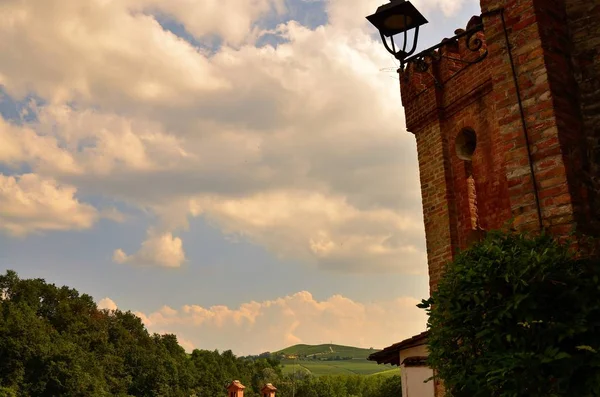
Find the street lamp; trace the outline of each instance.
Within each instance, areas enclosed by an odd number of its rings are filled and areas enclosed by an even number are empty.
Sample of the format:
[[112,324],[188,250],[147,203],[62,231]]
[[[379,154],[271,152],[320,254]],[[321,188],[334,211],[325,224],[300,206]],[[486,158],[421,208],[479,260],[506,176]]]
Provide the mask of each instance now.
[[[400,61],[402,70],[404,67],[404,61],[416,50],[419,30],[419,27],[429,22],[424,17],[409,1],[403,0],[390,0],[390,3],[380,6],[374,14],[366,17],[379,31],[385,48]],[[404,34],[403,40],[402,49],[396,49],[393,35]],[[413,43],[411,48],[407,51],[408,41],[408,31],[415,29]],[[390,37],[391,47],[388,43],[387,38]]]

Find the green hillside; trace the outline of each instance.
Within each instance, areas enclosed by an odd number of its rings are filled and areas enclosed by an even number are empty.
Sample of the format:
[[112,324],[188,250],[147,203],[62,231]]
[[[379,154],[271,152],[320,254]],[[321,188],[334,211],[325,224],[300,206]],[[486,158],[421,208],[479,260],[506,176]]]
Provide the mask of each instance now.
[[388,365],[379,365],[374,362],[368,361],[367,357],[371,354],[380,350],[375,349],[368,349],[332,344],[312,345],[298,344],[276,352],[273,355],[280,358],[283,365],[283,372],[287,374],[296,373],[306,373],[314,376],[333,375],[392,375],[395,369]]
[[333,375],[347,375],[384,376],[399,375],[399,368],[388,365],[377,365],[376,363],[368,361],[364,359],[353,359],[355,360],[325,361],[295,360],[283,360],[283,374],[302,373],[306,373],[314,376]]
[[369,376],[376,376],[389,377],[397,375],[400,375],[400,370],[398,367],[394,367],[387,365],[383,367],[384,369],[383,371],[375,373],[368,375]]
[[368,349],[332,344],[310,345],[302,344],[298,344],[279,351],[274,353],[274,355],[281,356],[291,356],[319,358],[335,358],[339,356],[341,358],[366,359],[371,354],[380,350],[377,349]]

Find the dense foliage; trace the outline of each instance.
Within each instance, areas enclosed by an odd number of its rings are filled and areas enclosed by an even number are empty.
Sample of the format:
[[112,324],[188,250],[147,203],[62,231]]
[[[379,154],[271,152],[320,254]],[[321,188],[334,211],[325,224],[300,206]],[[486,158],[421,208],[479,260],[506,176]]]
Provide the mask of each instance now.
[[430,333],[429,341],[430,363],[444,383],[451,397],[559,396],[600,396],[600,262],[575,259],[566,246],[558,244],[546,235],[531,237],[521,234],[507,234],[496,232],[490,234],[485,240],[462,252],[447,266],[445,274],[432,298],[420,305],[428,310]]
[[234,378],[239,380],[246,386],[245,397],[257,397],[262,386],[269,381],[278,387],[277,397],[381,397],[400,394],[399,378],[347,376],[313,378],[299,374],[283,376],[279,361],[268,354],[252,357],[237,357],[230,351],[223,352],[195,350],[189,356],[178,343],[174,335],[150,335],[140,319],[130,312],[99,310],[91,297],[68,287],[57,287],[40,279],[20,279],[15,272],[10,271],[0,276],[0,397],[29,396],[227,396],[225,388]]
[[66,287],[59,288],[40,279],[22,280],[12,270],[0,277],[0,396],[189,396],[195,394],[203,396],[226,395],[225,386],[233,379],[240,379],[248,388],[245,395],[256,396],[262,383],[282,374],[277,361],[266,358],[252,360],[235,357],[229,350],[223,353],[195,350],[190,357],[178,343],[174,335],[150,335],[139,318],[129,312],[99,310],[91,297]]

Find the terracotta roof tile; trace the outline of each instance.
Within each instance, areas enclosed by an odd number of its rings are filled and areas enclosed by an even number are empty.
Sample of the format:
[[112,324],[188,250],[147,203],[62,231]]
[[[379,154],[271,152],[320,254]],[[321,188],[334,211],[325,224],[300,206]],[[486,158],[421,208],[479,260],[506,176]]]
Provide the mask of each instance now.
[[267,383],[261,390],[261,392],[267,390],[275,391],[278,389],[271,384],[272,383]]
[[399,366],[400,364],[400,360],[399,351],[411,347],[422,345],[427,343],[428,330],[422,333],[400,342],[385,348],[378,352],[371,354],[367,359],[371,361],[375,361],[379,364],[389,364]]
[[239,380],[235,380],[227,387],[228,391],[230,389],[242,390],[245,389],[245,386],[241,384]]

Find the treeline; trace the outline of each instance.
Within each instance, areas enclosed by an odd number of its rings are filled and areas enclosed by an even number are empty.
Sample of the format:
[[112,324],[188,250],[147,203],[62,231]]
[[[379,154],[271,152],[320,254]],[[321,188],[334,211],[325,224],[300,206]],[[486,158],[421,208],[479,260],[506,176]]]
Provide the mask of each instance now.
[[281,366],[278,360],[267,355],[248,358],[236,357],[230,350],[220,353],[216,351],[194,350],[190,356],[179,344],[175,335],[150,334],[139,318],[130,312],[99,310],[92,297],[67,287],[57,287],[40,279],[20,279],[14,271],[8,271],[0,277],[0,397],[27,396],[208,396],[213,397],[226,396],[225,387],[234,379],[238,379],[246,386],[245,397],[258,397],[261,386],[270,381],[279,388],[278,397],[384,397],[386,388],[397,387],[393,394],[401,395],[396,381],[384,381],[375,377],[307,377],[293,378],[282,375]]
[[223,353],[195,350],[190,357],[184,350],[173,335],[151,335],[138,317],[130,312],[99,310],[92,297],[67,287],[57,287],[39,279],[20,279],[15,272],[9,271],[0,277],[0,396],[192,396],[226,396],[225,386],[233,379],[240,379],[248,388],[246,394],[250,397],[258,395],[259,387],[266,378],[281,375],[281,368],[277,361],[265,358],[253,360],[238,358],[229,351]]

